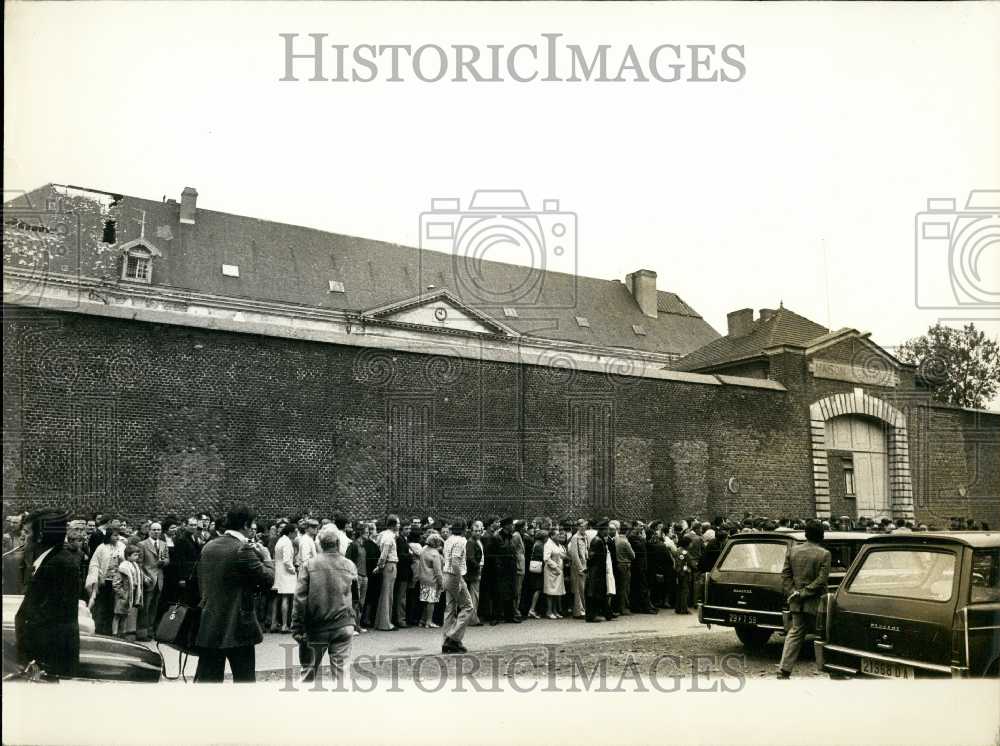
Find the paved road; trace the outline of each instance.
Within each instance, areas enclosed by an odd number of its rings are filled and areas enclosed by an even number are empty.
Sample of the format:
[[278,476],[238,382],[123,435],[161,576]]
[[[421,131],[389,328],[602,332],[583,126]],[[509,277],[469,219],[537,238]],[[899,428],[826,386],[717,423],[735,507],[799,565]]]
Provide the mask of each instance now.
[[[471,654],[483,662],[483,669],[520,657],[518,673],[544,675],[554,668],[561,676],[581,661],[590,667],[603,657],[613,671],[628,663],[629,658],[644,666],[657,657],[666,654],[679,656],[682,660],[676,666],[690,669],[696,656],[715,656],[715,663],[701,661],[696,664],[718,672],[720,658],[729,658],[727,674],[737,669],[749,677],[772,676],[780,653],[781,639],[775,636],[765,650],[752,653],[744,650],[732,629],[721,627],[708,628],[698,623],[696,614],[680,615],[666,609],[655,615],[637,615],[594,624],[568,618],[561,620],[528,620],[519,625],[506,624],[470,628],[464,640]],[[354,637],[352,657],[383,661],[401,659],[412,662],[420,658],[440,655],[441,636],[439,630],[410,628],[389,632],[370,632]],[[268,634],[256,650],[257,669],[261,678],[282,675],[287,668],[297,666],[296,646],[290,635]],[[804,657],[797,670],[796,675],[815,675],[811,657]],[[177,672],[177,654],[164,648],[169,675]],[[191,656],[186,667],[187,674],[192,676],[197,660]],[[535,660],[535,666],[525,663],[525,656]],[[404,677],[408,668],[405,664],[402,669]]]

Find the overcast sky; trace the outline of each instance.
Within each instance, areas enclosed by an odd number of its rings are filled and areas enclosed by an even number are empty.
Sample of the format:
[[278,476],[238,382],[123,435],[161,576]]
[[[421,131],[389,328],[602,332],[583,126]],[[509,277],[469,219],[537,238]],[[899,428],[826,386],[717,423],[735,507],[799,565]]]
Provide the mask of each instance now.
[[[476,188],[521,188],[535,207],[552,197],[578,216],[578,258],[581,274],[614,279],[641,267],[657,271],[659,288],[677,292],[723,334],[728,310],[784,305],[827,326],[867,329],[886,347],[921,333],[939,318],[993,318],[979,324],[997,336],[999,310],[923,310],[916,308],[914,219],[929,197],[953,196],[962,207],[971,189],[1000,188],[1000,4],[568,5],[301,5],[8,3],[5,7],[5,189],[29,189],[51,180],[158,199],[196,186],[201,207],[408,244],[418,244],[418,217],[435,196],[468,198]],[[591,50],[603,42],[617,61],[629,45],[647,51],[661,44],[741,44],[746,72],[740,82],[423,83],[410,73],[405,83],[306,82],[308,64],[296,67],[302,82],[280,82],[285,65],[282,33],[326,33],[330,44],[538,45],[546,32]],[[922,253],[922,271],[948,277],[947,248]],[[996,291],[996,276],[979,279]]]

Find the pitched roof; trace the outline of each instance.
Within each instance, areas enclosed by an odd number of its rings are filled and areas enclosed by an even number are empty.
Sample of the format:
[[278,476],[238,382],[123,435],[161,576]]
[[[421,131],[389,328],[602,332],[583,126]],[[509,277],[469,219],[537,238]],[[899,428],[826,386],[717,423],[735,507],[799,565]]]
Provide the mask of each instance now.
[[769,318],[756,320],[747,334],[737,337],[726,335],[711,342],[676,361],[669,367],[674,370],[687,371],[701,370],[760,356],[765,349],[778,346],[806,347],[819,338],[830,334],[830,330],[782,306]]
[[[718,338],[718,333],[675,293],[658,291],[658,318],[645,317],[623,282],[550,271],[534,272],[519,265],[481,261],[472,266],[460,256],[208,210],[199,206],[193,226],[179,223],[180,204],[49,184],[18,199],[16,204],[43,207],[54,196],[68,200],[77,213],[91,212],[85,217],[79,259],[81,274],[116,280],[117,273],[108,258],[109,248],[120,253],[121,245],[142,235],[162,254],[153,263],[153,285],[247,299],[285,303],[317,308],[363,312],[435,290],[447,289],[464,303],[529,336],[683,356]],[[110,206],[111,215],[117,218],[116,245],[100,244],[101,228]],[[469,272],[479,272],[479,280],[508,294],[506,299],[480,296]],[[8,256],[9,215],[15,203],[5,203],[5,266]],[[222,264],[239,266],[239,277],[222,275]],[[62,256],[60,266],[75,266],[72,257]],[[505,315],[503,306],[516,307],[517,317]],[[343,292],[332,290],[331,281],[342,284]],[[54,272],[60,265],[50,261]]]

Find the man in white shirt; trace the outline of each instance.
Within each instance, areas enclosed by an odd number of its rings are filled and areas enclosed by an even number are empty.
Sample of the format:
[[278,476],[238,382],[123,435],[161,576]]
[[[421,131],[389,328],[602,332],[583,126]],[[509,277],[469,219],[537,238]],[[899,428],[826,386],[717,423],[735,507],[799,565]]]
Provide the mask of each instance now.
[[319,524],[317,520],[313,519],[308,519],[304,521],[305,525],[305,530],[299,538],[298,547],[298,563],[300,567],[312,558],[316,556],[317,552],[315,542],[315,538],[319,529]]
[[462,643],[465,631],[473,612],[472,600],[464,578],[467,571],[466,556],[467,544],[464,521],[459,520],[452,525],[450,535],[443,548],[443,567],[444,589],[447,594],[446,610],[442,627],[443,635],[442,653],[463,653],[468,651]]

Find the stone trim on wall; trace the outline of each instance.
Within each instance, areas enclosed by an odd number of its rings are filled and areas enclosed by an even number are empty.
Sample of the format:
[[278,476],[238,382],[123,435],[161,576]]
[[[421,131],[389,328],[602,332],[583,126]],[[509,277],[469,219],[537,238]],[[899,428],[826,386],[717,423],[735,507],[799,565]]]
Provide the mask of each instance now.
[[856,388],[853,393],[836,394],[817,401],[810,406],[810,421],[815,505],[817,518],[831,519],[829,473],[825,437],[826,421],[838,416],[859,415],[875,418],[888,424],[887,438],[889,491],[890,507],[893,518],[914,519],[914,513],[906,418],[900,411],[883,400],[864,393],[861,388]]

